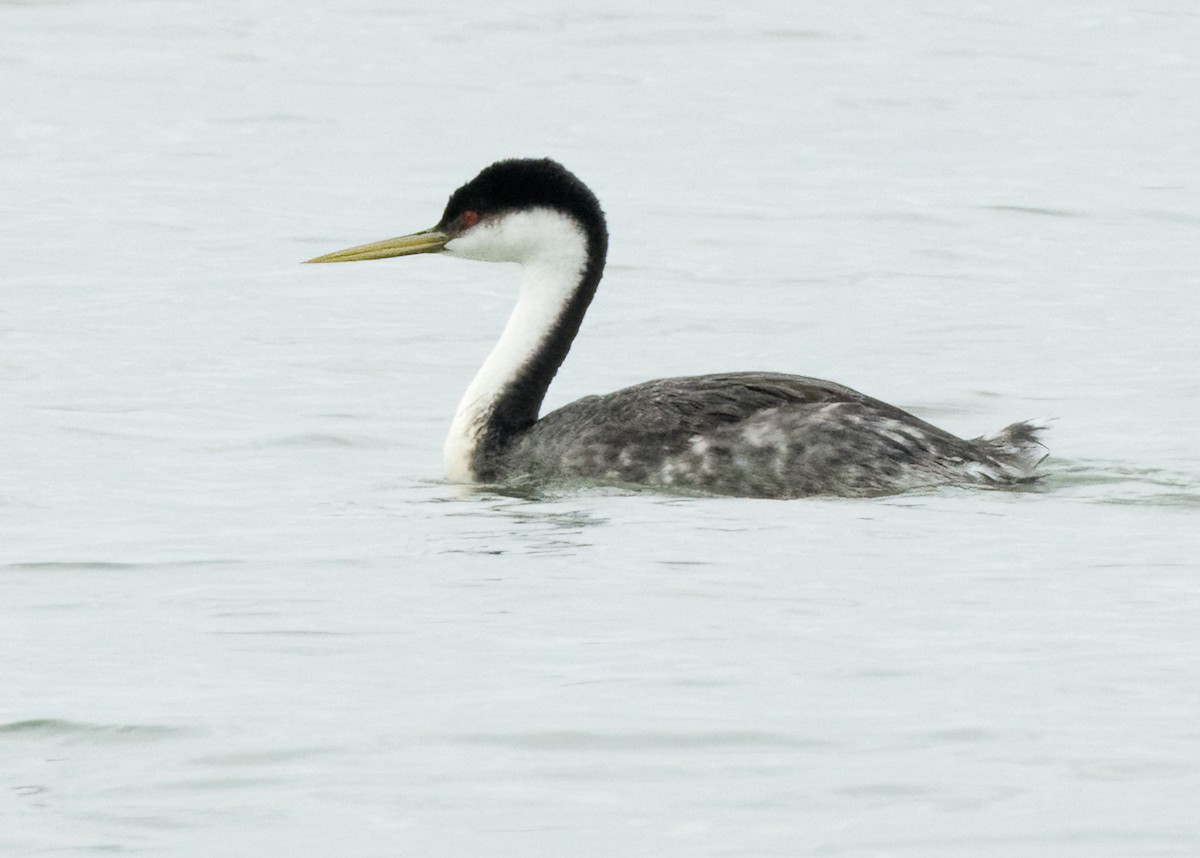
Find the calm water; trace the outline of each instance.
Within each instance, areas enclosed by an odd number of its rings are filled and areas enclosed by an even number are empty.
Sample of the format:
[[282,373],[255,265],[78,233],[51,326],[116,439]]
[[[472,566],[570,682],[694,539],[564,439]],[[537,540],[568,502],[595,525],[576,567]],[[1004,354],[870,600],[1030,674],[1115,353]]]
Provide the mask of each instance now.
[[[1193,3],[839,4],[572,4],[436,5],[0,1],[0,673],[0,854],[728,856],[1194,856],[1200,853],[1200,382],[1200,16]],[[1051,478],[1023,492],[946,491],[880,500],[743,501],[564,491],[536,499],[468,491],[439,483],[441,438],[459,394],[501,327],[515,272],[434,257],[305,269],[301,258],[433,224],[449,191],[499,156],[555,155],[595,187],[611,218],[610,274],[548,405],[668,374],[765,368],[834,378],[970,435],[1025,417],[1056,416]]]

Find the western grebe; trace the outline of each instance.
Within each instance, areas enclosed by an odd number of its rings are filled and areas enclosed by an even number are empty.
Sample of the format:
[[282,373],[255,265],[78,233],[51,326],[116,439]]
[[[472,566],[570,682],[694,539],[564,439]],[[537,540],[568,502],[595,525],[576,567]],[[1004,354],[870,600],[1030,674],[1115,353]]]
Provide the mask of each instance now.
[[1040,422],[1018,422],[990,436],[965,441],[899,409],[832,382],[787,374],[747,372],[654,380],[605,395],[586,397],[539,418],[539,410],[554,375],[566,357],[601,278],[607,253],[607,224],[596,196],[577,177],[553,160],[515,159],[494,163],[451,195],[440,222],[432,229],[324,255],[309,262],[342,262],[439,252],[471,259],[520,263],[524,270],[517,303],[498,341],[461,399],[444,447],[447,473],[452,480],[487,483],[572,480],[689,489],[729,495],[787,498],[814,495],[870,496],[942,484],[1002,486],[1031,480],[1046,451],[1039,442]]

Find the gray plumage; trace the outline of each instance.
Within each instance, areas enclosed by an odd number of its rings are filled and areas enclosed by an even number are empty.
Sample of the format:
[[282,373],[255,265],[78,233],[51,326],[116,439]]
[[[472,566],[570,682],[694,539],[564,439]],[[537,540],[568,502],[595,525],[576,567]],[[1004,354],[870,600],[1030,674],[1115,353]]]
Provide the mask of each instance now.
[[817,495],[869,496],[943,484],[1008,485],[1029,480],[1046,452],[1038,440],[1039,424],[1016,423],[991,438],[963,440],[900,409],[833,382],[787,374],[745,372],[655,380],[601,396],[589,396],[543,416],[494,461],[498,478],[541,481],[584,480],[678,488],[731,495],[784,498]]

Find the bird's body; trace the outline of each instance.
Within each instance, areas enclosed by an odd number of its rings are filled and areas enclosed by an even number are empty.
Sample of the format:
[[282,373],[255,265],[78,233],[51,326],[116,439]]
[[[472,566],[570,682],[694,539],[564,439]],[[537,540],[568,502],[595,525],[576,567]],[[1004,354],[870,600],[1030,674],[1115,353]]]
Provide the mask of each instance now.
[[991,439],[963,440],[902,410],[831,382],[784,374],[749,372],[654,380],[606,395],[586,397],[548,414],[519,436],[488,479],[532,478],[538,480],[596,479],[607,482],[677,488],[737,496],[788,497],[815,495],[867,496],[951,483],[1000,486],[1025,480],[1045,453],[1027,424],[1017,424]]
[[1017,423],[987,438],[963,440],[900,409],[834,383],[796,375],[756,372],[659,379],[601,396],[586,397],[539,418],[542,401],[579,328],[602,274],[607,246],[606,224],[595,196],[567,170],[550,160],[499,161],[452,195],[440,224],[432,230],[335,253],[312,261],[343,261],[442,251],[479,260],[520,262],[524,276],[517,304],[499,340],[462,398],[445,445],[447,472],[451,479],[486,483],[571,480],[684,489],[731,495],[783,498],[816,495],[867,496],[949,484],[1003,486],[1030,480],[1046,451],[1038,441],[1039,423]]

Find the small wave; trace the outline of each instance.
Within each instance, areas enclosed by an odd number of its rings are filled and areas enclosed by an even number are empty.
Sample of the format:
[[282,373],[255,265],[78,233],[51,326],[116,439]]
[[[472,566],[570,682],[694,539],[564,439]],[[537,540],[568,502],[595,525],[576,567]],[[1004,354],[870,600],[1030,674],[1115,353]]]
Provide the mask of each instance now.
[[173,738],[191,734],[192,730],[188,728],[159,725],[129,724],[98,724],[51,718],[31,719],[0,724],[0,740],[27,738],[98,742],[139,742]]
[[243,630],[215,632],[217,634],[231,636],[295,637],[303,638],[310,637],[351,637],[354,633],[315,629],[263,629],[261,630]]
[[1038,484],[1039,489],[1057,494],[1073,494],[1096,503],[1123,505],[1142,505],[1172,507],[1200,507],[1200,475],[1182,470],[1134,465],[1113,461],[1082,461],[1058,462]]
[[1084,213],[1070,210],[1045,207],[996,204],[980,206],[983,210],[1007,213],[1025,214],[1061,218],[1080,218],[1087,217]]
[[252,450],[282,448],[317,449],[344,448],[386,449],[397,446],[395,440],[363,435],[341,435],[329,433],[306,433],[258,439],[241,443],[205,448],[211,452],[225,452],[237,450]]
[[458,744],[494,746],[520,750],[551,751],[586,750],[647,751],[661,749],[768,748],[787,748],[823,746],[831,743],[815,740],[798,738],[782,734],[752,731],[722,731],[687,733],[664,732],[602,733],[583,731],[547,731],[539,732],[492,734],[467,734],[443,738]]
[[135,571],[206,568],[237,565],[240,561],[221,559],[199,560],[137,563],[110,561],[29,561],[5,564],[0,567],[0,571],[88,572]]
[[287,748],[210,754],[194,758],[193,763],[221,767],[255,767],[290,764],[327,756],[341,752],[343,749],[331,747],[310,747]]

